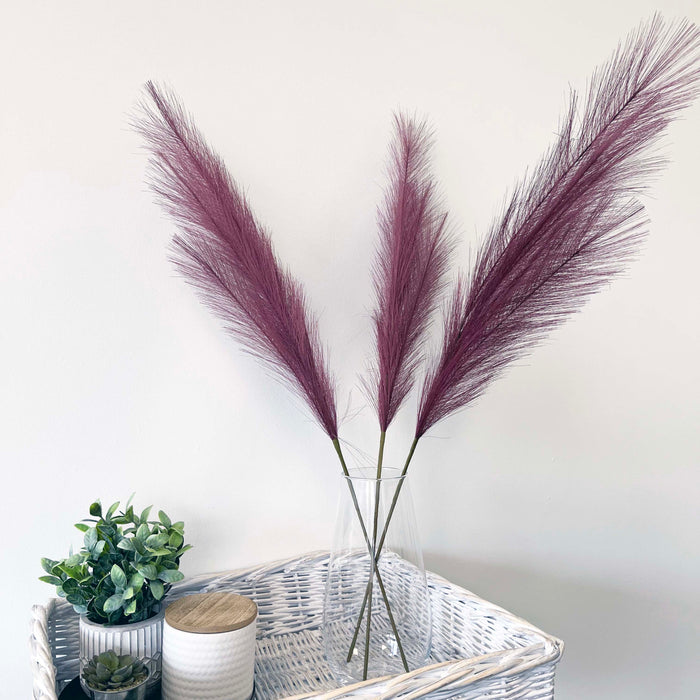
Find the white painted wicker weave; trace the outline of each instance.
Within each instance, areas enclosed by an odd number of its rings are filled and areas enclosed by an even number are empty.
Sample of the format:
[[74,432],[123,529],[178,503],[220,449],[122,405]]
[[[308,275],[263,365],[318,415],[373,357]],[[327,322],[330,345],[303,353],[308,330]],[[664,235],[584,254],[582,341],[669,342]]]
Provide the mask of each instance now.
[[[323,658],[320,634],[328,553],[315,553],[255,568],[200,576],[175,585],[169,595],[170,600],[195,592],[230,591],[254,598],[259,610],[256,652],[255,700],[267,700],[313,698],[320,700],[347,698],[372,698],[376,700],[429,698],[439,700],[447,698],[505,700],[543,700],[553,698],[555,667],[563,652],[563,643],[522,620],[433,574],[428,574],[433,623],[431,664],[408,673],[338,688]],[[51,599],[47,606],[34,606],[30,641],[34,679],[33,696],[36,700],[56,700],[61,689],[78,674],[78,619],[69,604],[60,599]]]

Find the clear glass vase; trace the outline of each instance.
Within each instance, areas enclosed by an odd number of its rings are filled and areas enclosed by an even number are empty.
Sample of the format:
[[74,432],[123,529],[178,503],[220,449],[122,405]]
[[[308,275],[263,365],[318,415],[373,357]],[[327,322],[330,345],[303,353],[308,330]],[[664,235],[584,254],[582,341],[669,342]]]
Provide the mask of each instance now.
[[336,524],[329,565],[323,616],[323,639],[326,658],[333,673],[341,684],[414,670],[425,665],[430,652],[431,624],[429,596],[411,496],[406,479],[398,470],[385,468],[380,479],[357,472],[342,478]]

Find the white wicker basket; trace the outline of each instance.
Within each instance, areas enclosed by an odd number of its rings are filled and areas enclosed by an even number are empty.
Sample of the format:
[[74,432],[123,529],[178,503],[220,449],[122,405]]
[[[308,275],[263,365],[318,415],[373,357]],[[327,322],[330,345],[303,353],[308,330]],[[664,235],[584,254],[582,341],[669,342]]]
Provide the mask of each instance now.
[[[554,672],[563,650],[563,643],[522,620],[433,574],[428,574],[433,622],[431,664],[408,673],[338,688],[324,662],[320,634],[328,553],[315,553],[259,567],[193,578],[175,585],[169,595],[170,601],[191,592],[232,591],[252,598],[257,602],[259,611],[256,654],[255,699],[260,700],[314,698],[321,700],[345,698],[402,699],[428,698],[439,699],[545,700],[554,696]],[[47,606],[34,606],[31,636],[32,665],[34,678],[33,697],[37,700],[56,700],[61,689],[78,674],[78,617],[63,599],[51,599]]]

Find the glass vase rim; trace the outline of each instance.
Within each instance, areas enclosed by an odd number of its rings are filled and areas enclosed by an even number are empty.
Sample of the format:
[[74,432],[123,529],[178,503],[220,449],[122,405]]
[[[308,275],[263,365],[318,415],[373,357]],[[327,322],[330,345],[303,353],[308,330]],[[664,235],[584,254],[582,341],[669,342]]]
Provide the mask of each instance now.
[[382,473],[381,477],[377,478],[376,473],[376,467],[357,467],[349,469],[348,475],[343,474],[343,478],[350,482],[389,482],[398,483],[406,479],[407,474],[402,473],[402,470],[396,467],[389,467],[382,467]]

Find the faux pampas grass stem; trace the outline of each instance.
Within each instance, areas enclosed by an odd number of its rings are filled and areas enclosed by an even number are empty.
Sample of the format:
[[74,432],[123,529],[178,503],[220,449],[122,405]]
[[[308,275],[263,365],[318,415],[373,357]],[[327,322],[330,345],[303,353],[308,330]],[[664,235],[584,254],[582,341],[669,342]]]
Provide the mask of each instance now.
[[[371,632],[372,604],[372,592],[374,575],[379,573],[376,553],[376,549],[381,482],[383,457],[386,435],[386,431],[381,431],[380,438],[375,485],[375,493],[373,526],[371,560],[370,572],[366,594],[368,600],[364,657],[363,679],[367,678]],[[402,657],[405,665],[407,664],[402,650]],[[351,657],[352,650],[352,646],[348,656]],[[406,666],[406,671],[410,670]]]
[[[372,573],[370,581],[376,576],[382,598],[386,608],[392,630],[395,636],[404,667],[408,672],[408,666],[398,630],[380,572],[376,568],[376,558],[373,545],[369,538],[366,526],[363,519],[354,487],[349,477],[349,473],[340,444],[338,439],[334,439],[333,444],[339,458],[349,488],[350,494],[355,510],[371,560],[370,569]],[[365,654],[363,673],[366,680],[368,659]],[[355,645],[359,627],[353,639],[353,650]],[[348,664],[351,659],[352,653],[348,657]],[[367,628],[369,631],[369,620]]]
[[[374,566],[378,569],[378,565],[387,535],[388,529],[396,507],[408,469],[418,444],[419,438],[415,437],[410,448],[408,455],[398,481],[385,521],[381,536],[378,543],[374,548]],[[368,581],[364,596],[347,656],[347,661],[350,662],[354,651],[364,615],[368,605],[371,607],[371,595],[372,589],[371,582]],[[400,648],[401,658],[407,673],[409,669],[402,648]],[[380,449],[380,454],[383,450],[383,445]]]

